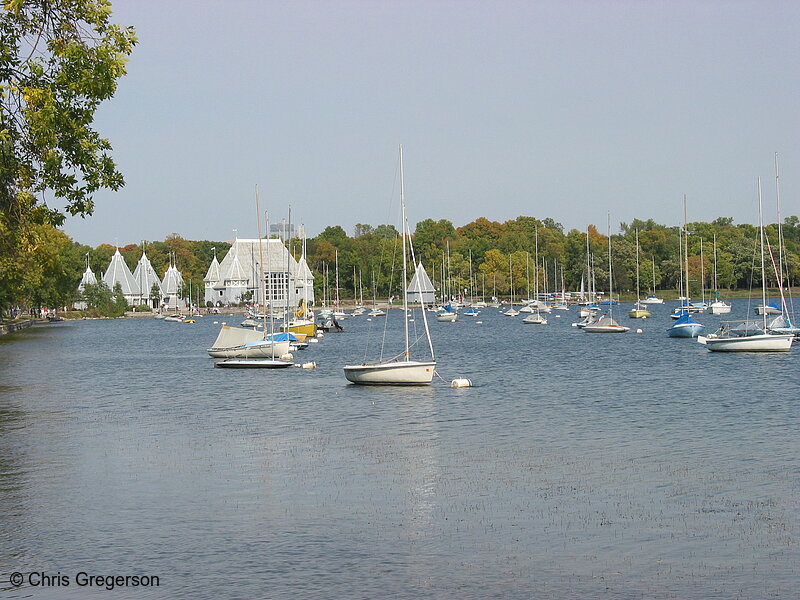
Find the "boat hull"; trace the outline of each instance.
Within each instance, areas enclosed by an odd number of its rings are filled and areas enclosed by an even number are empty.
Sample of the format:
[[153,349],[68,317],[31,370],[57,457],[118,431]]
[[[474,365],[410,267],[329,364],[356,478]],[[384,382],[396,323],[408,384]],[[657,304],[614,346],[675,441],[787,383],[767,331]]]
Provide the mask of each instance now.
[[631,318],[648,318],[652,316],[652,314],[650,311],[642,309],[633,309],[627,314]]
[[292,362],[268,359],[230,359],[215,363],[215,368],[267,368],[272,369],[285,368],[293,366]]
[[362,385],[430,385],[435,371],[436,362],[428,362],[408,361],[377,364],[349,365],[343,368],[346,379],[352,383]]
[[667,330],[668,337],[679,338],[693,338],[702,334],[705,329],[703,325],[696,323],[692,323],[688,324],[677,324]]
[[712,303],[708,309],[709,313],[714,314],[729,314],[731,311],[731,305],[724,303]]
[[630,328],[623,326],[593,325],[590,324],[583,327],[583,331],[590,333],[623,333],[628,332]]
[[287,331],[295,335],[299,338],[299,334],[311,337],[315,336],[316,332],[316,322],[306,320],[302,321],[290,322],[288,327],[282,325],[280,328],[281,331]]
[[271,342],[267,341],[226,348],[211,348],[207,350],[208,354],[213,358],[242,358],[247,359],[279,357],[289,352],[290,346],[290,341]]
[[442,322],[456,322],[458,319],[458,313],[454,312],[449,312],[447,313],[441,313],[436,316],[437,321]]
[[792,342],[794,336],[786,335],[758,334],[760,335],[726,338],[706,338],[705,345],[709,351],[724,352],[786,352],[790,351]]

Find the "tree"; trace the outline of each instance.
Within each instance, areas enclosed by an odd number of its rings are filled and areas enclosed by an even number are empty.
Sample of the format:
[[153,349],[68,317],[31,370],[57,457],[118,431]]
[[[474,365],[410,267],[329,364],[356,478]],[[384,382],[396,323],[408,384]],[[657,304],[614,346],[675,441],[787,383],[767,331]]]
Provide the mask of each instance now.
[[[109,0],[7,0],[0,12],[0,241],[0,286],[18,294],[20,279],[19,266],[35,260],[37,248],[41,241],[36,225],[63,223],[66,214],[85,216],[93,212],[93,193],[103,188],[117,190],[125,183],[109,154],[112,145],[92,128],[95,112],[102,101],[109,99],[115,94],[118,79],[125,74],[125,62],[136,41],[134,30],[110,23],[111,12]],[[46,205],[47,194],[64,204],[63,210]]]

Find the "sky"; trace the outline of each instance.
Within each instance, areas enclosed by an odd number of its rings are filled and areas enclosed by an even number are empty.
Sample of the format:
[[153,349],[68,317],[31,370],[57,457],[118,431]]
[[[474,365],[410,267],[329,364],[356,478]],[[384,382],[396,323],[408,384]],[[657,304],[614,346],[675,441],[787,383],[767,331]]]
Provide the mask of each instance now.
[[511,1],[379,0],[372,1],[172,0],[112,0],[114,22],[135,27],[139,38],[115,97],[100,107],[95,126],[113,144],[113,155],[127,182],[120,192],[98,192],[93,217],[69,217],[63,229],[79,243],[117,245],[162,240],[172,232],[196,241],[256,237],[255,187],[273,223],[291,213],[312,237],[330,225],[340,225],[352,236],[355,223],[395,223],[398,146],[404,147],[405,195],[410,221],[448,219],[457,227],[482,217],[501,222],[522,215],[556,219],[568,230],[594,224],[605,232],[608,212],[614,225],[638,218],[675,226],[683,221],[683,194],[687,196],[689,221],[733,217],[735,223],[757,223],[757,177],[762,178],[766,222],[776,221],[775,152],[779,158],[782,215],[800,214],[800,35],[800,3],[793,1]]

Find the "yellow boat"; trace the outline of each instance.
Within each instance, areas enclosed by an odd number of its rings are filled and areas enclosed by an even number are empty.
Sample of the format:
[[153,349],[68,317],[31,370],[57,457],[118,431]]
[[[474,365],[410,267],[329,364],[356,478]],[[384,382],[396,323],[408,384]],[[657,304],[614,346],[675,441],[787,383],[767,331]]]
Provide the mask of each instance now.
[[300,342],[304,341],[306,337],[310,336],[313,337],[316,335],[316,325],[314,321],[303,319],[294,319],[289,322],[288,326],[281,325],[280,330],[284,332],[287,331],[296,336]]
[[289,321],[288,326],[280,326],[281,331],[287,331],[295,335],[300,342],[305,341],[305,338],[309,336],[314,337],[316,334],[316,325],[314,321],[313,312],[309,311],[306,304],[305,299],[303,299],[294,313],[295,318]]
[[642,306],[638,301],[630,311],[629,310],[628,316],[631,318],[648,318],[652,316],[652,313],[648,310],[642,307]]

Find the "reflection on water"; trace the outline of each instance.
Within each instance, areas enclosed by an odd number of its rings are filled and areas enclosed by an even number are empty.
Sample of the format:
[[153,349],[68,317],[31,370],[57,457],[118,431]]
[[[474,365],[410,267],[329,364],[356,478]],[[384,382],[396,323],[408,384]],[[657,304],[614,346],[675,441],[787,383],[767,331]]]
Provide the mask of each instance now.
[[[189,326],[146,319],[68,323],[35,329],[0,343],[0,581],[12,570],[159,575],[162,587],[113,591],[121,597],[156,598],[274,597],[525,598],[621,597],[788,598],[797,596],[798,355],[716,355],[690,340],[666,338],[668,307],[654,307],[654,318],[639,322],[643,335],[590,336],[570,326],[575,314],[551,318],[548,326],[532,327],[488,309],[476,320],[431,324],[442,378],[429,388],[364,388],[346,384],[340,366],[363,358],[367,330],[382,336],[382,320],[347,319],[343,334],[331,334],[296,358],[317,361],[317,370],[237,371],[214,369],[205,352],[218,328],[208,316]],[[11,588],[0,582],[6,597],[85,597],[82,589]],[[445,384],[457,375],[471,378],[478,387],[454,390]],[[700,319],[711,330],[717,316]]]

